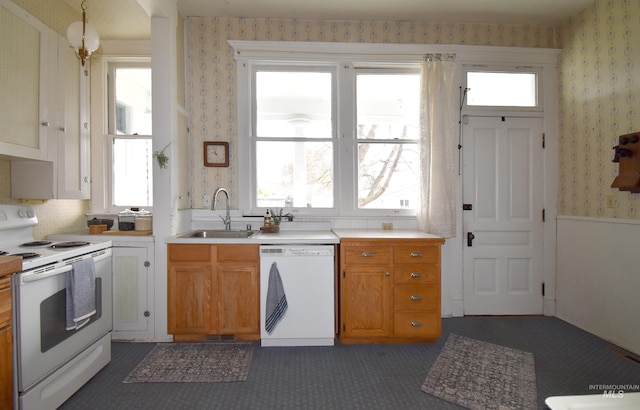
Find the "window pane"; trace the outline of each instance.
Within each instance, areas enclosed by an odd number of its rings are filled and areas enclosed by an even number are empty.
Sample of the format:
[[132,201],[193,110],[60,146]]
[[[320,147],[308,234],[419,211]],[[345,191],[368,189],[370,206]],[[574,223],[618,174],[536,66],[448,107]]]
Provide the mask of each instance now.
[[357,79],[357,138],[362,139],[419,139],[419,108],[420,76],[416,74],[358,74]]
[[141,135],[152,135],[151,72],[151,68],[115,68],[115,94],[116,98],[115,105],[115,117],[116,134]]
[[331,72],[273,72],[261,71],[256,73],[256,132],[258,137],[268,137],[291,138],[297,137],[316,138],[332,138],[331,98],[332,88]]
[[358,207],[362,209],[385,209],[416,208],[418,200],[419,166],[419,148],[417,144],[391,144],[359,143],[358,148]]
[[537,107],[537,73],[479,72],[467,72],[467,86],[469,90],[467,94],[467,106],[502,106],[525,107]]
[[333,207],[333,147],[331,142],[281,142],[259,141],[256,145],[256,164],[257,190],[256,195],[258,207],[294,207],[327,208]]
[[126,138],[114,138],[113,145],[113,197],[115,206],[152,206],[152,142],[150,138],[140,138],[136,139]]

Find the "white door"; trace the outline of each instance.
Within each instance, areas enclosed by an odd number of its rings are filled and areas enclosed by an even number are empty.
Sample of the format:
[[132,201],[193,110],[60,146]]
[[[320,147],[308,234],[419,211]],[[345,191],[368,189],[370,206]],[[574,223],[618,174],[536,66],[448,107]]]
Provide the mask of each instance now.
[[466,315],[508,315],[543,314],[542,284],[543,280],[543,163],[542,118],[467,117],[463,130],[463,203],[467,210],[463,210],[463,261],[464,311]]

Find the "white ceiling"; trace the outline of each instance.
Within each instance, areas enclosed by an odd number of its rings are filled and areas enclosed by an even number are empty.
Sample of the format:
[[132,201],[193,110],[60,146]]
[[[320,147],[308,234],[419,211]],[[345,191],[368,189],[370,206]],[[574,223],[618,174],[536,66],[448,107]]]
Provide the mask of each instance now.
[[[321,20],[433,21],[438,22],[540,24],[555,25],[565,19],[576,15],[590,5],[595,0],[177,0],[179,12],[184,16],[268,18],[289,18]],[[87,16],[90,23],[97,29],[102,39],[148,39],[150,35],[150,21],[138,3],[146,0],[88,0]],[[80,0],[63,0],[71,6],[80,12]]]

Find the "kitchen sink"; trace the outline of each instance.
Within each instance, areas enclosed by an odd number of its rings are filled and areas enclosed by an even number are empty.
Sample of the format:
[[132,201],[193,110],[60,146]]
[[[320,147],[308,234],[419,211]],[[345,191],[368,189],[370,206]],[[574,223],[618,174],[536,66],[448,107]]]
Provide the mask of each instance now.
[[254,234],[254,231],[246,230],[197,230],[195,231],[191,231],[184,234],[177,236],[180,238],[248,238]]

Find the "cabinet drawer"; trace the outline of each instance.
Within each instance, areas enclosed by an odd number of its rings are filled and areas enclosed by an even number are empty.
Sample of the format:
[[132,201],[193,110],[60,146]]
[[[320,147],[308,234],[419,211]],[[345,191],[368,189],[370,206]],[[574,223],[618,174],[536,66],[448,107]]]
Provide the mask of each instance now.
[[170,261],[206,262],[210,261],[211,245],[168,245],[168,257]]
[[394,268],[394,283],[404,285],[422,285],[435,284],[439,283],[440,271],[440,267],[437,265],[416,265],[414,266],[399,266]]
[[218,255],[218,261],[222,262],[231,261],[257,261],[259,258],[259,245],[217,245]]
[[10,279],[10,275],[0,279],[0,328],[10,325],[11,321],[11,296]]
[[396,337],[411,337],[436,338],[441,336],[441,318],[438,312],[396,312],[394,315],[394,333]]
[[393,255],[394,263],[401,264],[405,264],[409,263],[414,264],[439,264],[440,260],[440,246],[436,244],[433,245],[395,246]]
[[359,265],[378,264],[389,264],[391,260],[391,248],[387,247],[373,246],[349,246],[343,248],[345,255],[345,262],[348,264]]
[[422,311],[437,311],[440,303],[438,295],[439,290],[434,286],[394,286],[394,308],[396,312],[405,310]]

